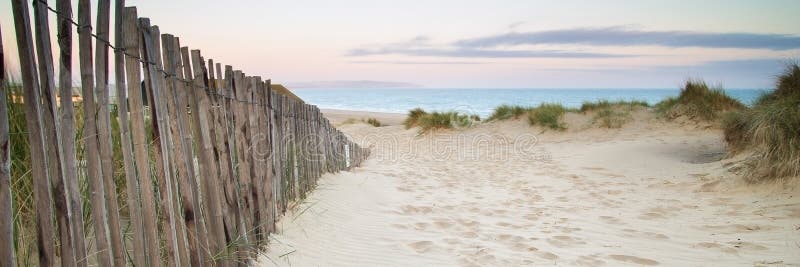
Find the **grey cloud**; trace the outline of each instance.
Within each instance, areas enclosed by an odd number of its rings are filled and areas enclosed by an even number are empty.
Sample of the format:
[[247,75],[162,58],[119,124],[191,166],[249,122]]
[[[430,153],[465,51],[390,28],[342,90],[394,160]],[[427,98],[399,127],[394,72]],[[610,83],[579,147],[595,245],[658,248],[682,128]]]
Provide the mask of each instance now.
[[607,27],[605,28],[581,28],[545,31],[517,33],[515,32],[477,38],[461,40],[454,43],[457,47],[484,48],[505,45],[565,44],[577,44],[601,46],[622,46],[653,45],[671,47],[741,48],[754,49],[786,50],[800,48],[800,36],[784,34],[736,33],[725,33],[678,31],[649,31],[635,30],[624,27]]
[[345,55],[353,56],[390,55],[390,54],[411,56],[432,57],[476,58],[598,58],[629,57],[624,55],[600,53],[569,52],[554,50],[503,50],[455,47],[450,49],[425,47],[421,48],[405,47],[393,45],[381,48],[368,49],[364,48],[352,49]]
[[478,62],[456,61],[399,61],[377,60],[360,60],[358,61],[350,61],[350,63],[359,64],[382,64],[405,65],[474,65],[487,64],[487,62]]

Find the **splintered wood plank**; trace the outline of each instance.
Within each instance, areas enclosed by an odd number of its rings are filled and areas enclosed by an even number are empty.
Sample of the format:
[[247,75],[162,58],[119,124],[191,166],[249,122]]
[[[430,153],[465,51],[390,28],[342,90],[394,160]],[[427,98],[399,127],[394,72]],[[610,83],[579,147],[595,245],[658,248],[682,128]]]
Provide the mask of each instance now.
[[137,25],[137,11],[135,7],[125,7],[123,13],[124,47],[127,55],[125,60],[128,85],[128,99],[130,107],[130,119],[134,156],[139,179],[143,220],[143,228],[145,239],[145,246],[149,255],[148,262],[150,266],[160,266],[159,240],[157,228],[156,208],[152,178],[149,163],[149,149],[144,120],[144,105],[140,81],[141,77],[141,64],[138,60],[141,34]]
[[108,83],[108,70],[109,66],[108,52],[109,48],[106,42],[109,38],[110,0],[98,0],[97,21],[95,29],[96,38],[95,75],[95,96],[97,100],[96,111],[98,148],[101,161],[101,172],[103,176],[108,217],[109,237],[110,237],[112,257],[115,265],[121,266],[126,264],[119,215],[119,205],[117,199],[116,188],[113,175],[113,151],[111,135]]
[[[6,81],[5,64],[0,64],[0,241],[0,266],[16,266],[15,260],[14,245],[12,241],[14,237],[13,230],[13,216],[10,177],[10,145],[9,130]],[[2,41],[2,35],[0,32],[0,62],[5,62],[4,52]]]
[[[123,158],[123,165],[126,182],[127,205],[129,212],[129,220],[132,230],[130,233],[133,246],[133,250],[128,253],[132,253],[132,260],[135,266],[146,266],[149,256],[148,250],[146,249],[140,191],[139,192],[140,184],[136,174],[136,167],[134,161],[132,138],[131,134],[126,81],[126,75],[125,71],[126,59],[121,50],[115,50],[115,80],[116,88],[118,121],[120,128],[121,151]],[[124,12],[124,0],[116,0],[115,5],[115,46],[119,48],[124,48],[123,14]],[[133,83],[139,83],[137,78]]]

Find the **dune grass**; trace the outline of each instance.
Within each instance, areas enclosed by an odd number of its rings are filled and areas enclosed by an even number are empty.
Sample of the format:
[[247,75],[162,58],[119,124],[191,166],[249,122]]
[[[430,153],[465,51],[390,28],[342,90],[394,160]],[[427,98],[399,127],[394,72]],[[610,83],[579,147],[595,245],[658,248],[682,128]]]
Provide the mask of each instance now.
[[535,126],[540,126],[551,129],[558,130],[563,130],[567,128],[567,124],[562,121],[563,116],[568,110],[560,104],[548,103],[543,103],[536,107],[532,108],[528,111],[528,121],[530,125]]
[[621,100],[614,101],[604,100],[600,100],[593,102],[583,102],[579,110],[582,113],[605,109],[622,107],[631,109],[635,107],[642,107],[646,108],[650,106],[647,102],[638,100],[629,101]]
[[681,90],[680,95],[676,98],[669,98],[662,101],[655,105],[656,112],[663,117],[669,120],[675,119],[679,117],[686,117],[693,120],[704,121],[711,121],[720,118],[723,113],[730,111],[739,110],[745,108],[743,104],[737,100],[730,97],[721,88],[709,88],[705,82],[697,80],[689,80]]
[[465,114],[454,111],[442,112],[427,112],[420,108],[416,108],[408,112],[408,116],[404,122],[406,129],[409,129],[416,126],[420,126],[420,132],[426,132],[439,129],[448,129],[467,128],[473,125],[474,122],[480,121],[480,117],[476,115]]
[[631,111],[637,108],[646,108],[650,106],[647,102],[635,100],[631,101],[618,100],[618,101],[599,100],[594,102],[584,102],[579,109],[581,113],[593,113],[592,123],[598,125],[603,128],[612,128],[610,129],[620,128],[625,124],[632,120]]
[[723,127],[725,139],[734,154],[749,149],[753,149],[757,155],[751,158],[749,163],[750,169],[746,179],[751,182],[755,182],[784,177],[795,177],[800,176],[800,66],[796,63],[787,67],[784,73],[778,76],[775,90],[760,97],[753,107],[726,114],[723,120]]
[[384,125],[377,119],[375,118],[359,119],[353,118],[349,118],[338,124],[341,125],[346,125],[359,123],[363,123],[371,125],[374,127],[380,127]]
[[517,105],[504,105],[499,106],[494,109],[493,113],[489,116],[487,120],[489,121],[513,119],[517,119],[525,115],[532,109],[529,107],[525,107]]
[[420,118],[428,114],[427,113],[427,112],[420,108],[416,108],[411,110],[410,110],[406,118],[403,123],[406,129],[409,129],[413,127],[418,125]]
[[364,121],[368,124],[373,126],[374,127],[381,127],[382,125],[382,124],[378,119],[374,118],[369,118]]
[[421,127],[421,131],[426,132],[431,130],[442,129],[467,128],[473,124],[473,118],[469,115],[459,113],[454,111],[448,112],[431,112],[420,118],[419,125]]

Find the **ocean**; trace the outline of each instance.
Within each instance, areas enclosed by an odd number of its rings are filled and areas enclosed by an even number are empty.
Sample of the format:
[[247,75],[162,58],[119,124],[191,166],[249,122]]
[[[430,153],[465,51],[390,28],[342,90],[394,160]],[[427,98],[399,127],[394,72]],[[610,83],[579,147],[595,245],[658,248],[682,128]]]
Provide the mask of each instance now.
[[[638,100],[645,101],[652,105],[666,98],[679,95],[679,89],[434,89],[430,88],[408,89],[393,89],[296,89],[292,91],[307,102],[324,109],[334,109],[399,113],[405,113],[409,110],[418,107],[422,108],[428,111],[456,111],[472,114],[477,114],[483,117],[488,116],[497,105],[506,104],[533,106],[543,103],[560,103],[567,107],[579,107],[583,102],[601,100]],[[724,91],[730,96],[748,105],[752,104],[767,89],[729,89]]]

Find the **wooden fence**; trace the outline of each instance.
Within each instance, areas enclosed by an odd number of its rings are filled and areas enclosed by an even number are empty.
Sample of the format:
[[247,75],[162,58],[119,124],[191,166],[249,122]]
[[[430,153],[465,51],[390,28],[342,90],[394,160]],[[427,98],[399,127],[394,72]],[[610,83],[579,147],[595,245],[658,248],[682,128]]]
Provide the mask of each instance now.
[[[139,17],[135,7],[124,7],[124,0],[114,0],[115,30],[113,45],[109,40],[111,0],[98,0],[96,24],[92,25],[90,0],[78,1],[77,21],[73,20],[71,1],[58,0],[54,7],[44,0],[11,0],[20,61],[23,103],[29,146],[36,236],[36,264],[43,266],[124,266],[231,266],[251,263],[259,249],[266,244],[276,222],[290,204],[303,198],[323,173],[345,170],[359,164],[370,154],[332,126],[316,107],[273,91],[270,82],[205,58],[200,51],[181,46],[178,37],[162,33],[148,19]],[[15,266],[16,243],[12,227],[12,197],[15,193],[10,188],[8,106],[5,87],[0,92],[0,266]],[[73,104],[73,98],[56,96],[72,95],[72,29],[77,29],[82,102]],[[53,63],[48,15],[54,15],[57,27],[58,65]],[[110,51],[115,62],[116,103],[110,103],[108,68]],[[122,153],[123,167],[114,166],[112,159],[116,153]],[[82,194],[79,183],[88,182],[87,194]],[[115,171],[125,180],[121,183],[115,180]],[[33,9],[34,23],[30,22],[29,8]],[[118,202],[118,194],[123,194],[127,197]],[[83,127],[76,139],[76,127]],[[111,126],[115,118],[119,129]],[[81,111],[83,120],[75,119]]]

